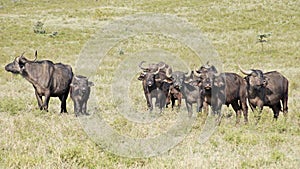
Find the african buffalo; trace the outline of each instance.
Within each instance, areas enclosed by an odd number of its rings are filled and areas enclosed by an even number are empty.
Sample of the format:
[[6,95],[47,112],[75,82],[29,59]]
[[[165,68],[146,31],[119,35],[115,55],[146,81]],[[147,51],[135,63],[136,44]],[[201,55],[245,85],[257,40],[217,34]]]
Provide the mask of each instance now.
[[148,107],[151,112],[153,109],[152,98],[156,98],[156,102],[160,110],[160,112],[162,112],[162,108],[166,105],[166,100],[169,92],[169,88],[172,82],[171,77],[171,75],[170,75],[172,71],[171,67],[163,62],[159,62],[158,64],[151,64],[150,63],[148,67],[144,67],[141,65],[145,62],[143,60],[139,65],[139,66],[143,71],[138,78],[138,80],[142,81],[143,88]]
[[90,80],[89,82],[87,77],[79,75],[75,75],[77,76],[74,76],[70,85],[70,96],[73,101],[74,105],[74,111],[76,116],[80,116],[81,114],[88,115],[87,111],[87,102],[89,98],[91,88],[90,90],[90,87],[95,85]]
[[[268,106],[272,109],[274,114],[274,118],[277,119],[281,110],[286,115],[288,111],[288,86],[289,82],[283,75],[276,71],[273,71],[264,73],[260,70],[253,69],[247,70],[243,70],[240,66],[240,71],[247,76],[245,78],[247,85],[248,99],[252,110],[258,107],[259,109],[259,115],[258,120],[264,106]],[[283,110],[281,108],[283,105]]]
[[195,103],[197,104],[196,109],[197,112],[200,112],[202,107],[202,103],[203,101],[201,95],[201,88],[193,84],[194,82],[194,75],[193,71],[188,71],[190,72],[186,73],[180,71],[176,71],[172,73],[173,83],[174,86],[179,88],[182,93],[184,100],[185,98],[186,106],[188,111],[188,115],[189,117],[192,116],[192,104]]
[[[19,74],[32,84],[35,90],[36,99],[37,98],[39,109],[48,111],[48,104],[51,97],[58,97],[61,101],[61,112],[67,112],[66,105],[66,100],[68,96],[70,85],[73,75],[72,68],[68,65],[60,63],[55,64],[51,61],[47,60],[36,61],[37,55],[37,50],[35,53],[35,60],[31,61],[23,56],[24,52],[21,56],[15,58],[13,62],[5,66],[5,70],[14,74]],[[45,96],[45,99],[43,103],[42,96]]]
[[222,73],[218,73],[215,67],[206,65],[200,68],[200,69],[196,71],[195,75],[201,78],[202,82],[201,86],[203,90],[204,101],[212,107],[212,111],[217,114],[221,116],[221,106],[225,104],[227,106],[231,105],[236,113],[236,123],[239,123],[239,119],[241,115],[241,111],[243,111],[244,118],[244,122],[247,123],[248,121],[248,115],[247,96],[246,83],[242,77],[235,73],[227,73],[229,72]]
[[178,102],[178,110],[180,109],[181,105],[182,97],[183,97],[180,89],[179,86],[177,86],[171,85],[169,89],[169,92],[166,103],[166,107],[169,107],[167,106],[171,103],[172,110],[173,110],[175,103],[176,99]]

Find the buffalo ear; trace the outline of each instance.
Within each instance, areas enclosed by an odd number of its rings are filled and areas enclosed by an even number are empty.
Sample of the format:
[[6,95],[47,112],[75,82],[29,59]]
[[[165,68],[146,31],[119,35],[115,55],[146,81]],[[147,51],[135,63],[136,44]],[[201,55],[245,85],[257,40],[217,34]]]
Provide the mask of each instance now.
[[163,81],[167,83],[172,84],[173,82],[172,78],[167,78],[163,80]]
[[138,80],[142,81],[143,79],[144,81],[145,76],[142,72],[138,78]]
[[263,85],[264,87],[268,85],[269,78],[265,77],[264,76]]
[[89,87],[94,86],[94,83],[90,81],[88,81],[88,85]]
[[71,83],[70,85],[71,87],[75,87],[79,85],[76,83]]

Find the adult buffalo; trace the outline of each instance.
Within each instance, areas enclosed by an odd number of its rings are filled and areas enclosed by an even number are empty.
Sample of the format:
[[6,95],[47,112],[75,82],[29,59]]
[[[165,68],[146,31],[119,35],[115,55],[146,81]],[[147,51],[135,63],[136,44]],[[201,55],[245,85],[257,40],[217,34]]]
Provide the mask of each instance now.
[[235,73],[231,73],[227,72],[223,73],[218,73],[216,68],[214,66],[204,65],[200,69],[196,71],[195,76],[200,77],[202,82],[200,86],[201,86],[203,90],[202,95],[203,93],[204,100],[207,104],[212,106],[212,111],[217,114],[221,116],[221,109],[222,105],[227,105],[228,107],[230,104],[236,113],[236,123],[239,123],[240,116],[242,110],[244,117],[244,122],[247,123],[248,121],[248,113],[247,98],[247,94],[246,83],[242,77]]
[[148,107],[151,112],[153,109],[152,98],[156,98],[156,102],[160,110],[161,113],[163,108],[166,104],[166,100],[168,96],[169,90],[169,88],[172,82],[171,77],[172,70],[171,67],[163,62],[159,62],[158,64],[151,64],[147,67],[142,66],[144,62],[143,60],[139,65],[139,66],[143,71],[138,78],[138,80],[142,81],[143,88]]
[[[19,74],[32,84],[35,90],[35,94],[37,99],[40,110],[44,110],[48,111],[48,104],[51,97],[59,97],[61,104],[61,112],[67,112],[66,105],[66,99],[67,99],[73,75],[72,68],[68,65],[60,63],[55,64],[51,61],[47,60],[36,61],[37,55],[37,50],[35,53],[35,60],[31,61],[23,56],[24,52],[20,57],[16,57],[14,61],[5,66],[5,70],[14,74]],[[43,102],[42,96],[46,97]]]
[[247,83],[248,99],[252,110],[258,107],[259,109],[259,119],[263,108],[263,106],[267,106],[271,108],[274,114],[274,118],[277,119],[281,110],[283,105],[283,112],[285,116],[288,111],[288,87],[289,81],[283,75],[276,71],[273,71],[264,73],[260,70],[254,69],[244,70],[239,66],[242,73],[246,75],[245,79]]

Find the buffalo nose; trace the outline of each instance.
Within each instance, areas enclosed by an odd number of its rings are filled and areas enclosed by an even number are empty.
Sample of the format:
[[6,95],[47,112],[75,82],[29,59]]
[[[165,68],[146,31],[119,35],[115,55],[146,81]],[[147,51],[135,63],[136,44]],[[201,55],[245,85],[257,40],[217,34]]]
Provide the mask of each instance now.
[[6,65],[5,68],[6,71],[9,71],[9,65]]

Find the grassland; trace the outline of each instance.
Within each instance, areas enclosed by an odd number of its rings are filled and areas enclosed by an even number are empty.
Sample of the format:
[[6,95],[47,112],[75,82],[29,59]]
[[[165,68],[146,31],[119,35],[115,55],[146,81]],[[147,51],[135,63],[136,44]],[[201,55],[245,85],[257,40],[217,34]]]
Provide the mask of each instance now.
[[[176,0],[154,1],[148,1],[144,0],[131,2],[114,0],[110,1],[92,0],[85,1],[69,0],[65,1],[27,0],[2,0],[0,4],[0,92],[0,168],[184,168],[300,168],[300,105],[298,101],[300,97],[300,71],[299,67],[300,61],[299,49],[300,45],[300,1],[276,1],[272,0],[260,1],[230,1],[226,0],[210,1],[205,0],[183,1]],[[4,66],[25,51],[25,57],[33,58],[34,51],[38,49],[38,58],[51,60],[70,64],[75,69],[78,57],[84,46],[95,33],[106,24],[116,19],[143,12],[170,14],[186,20],[201,30],[203,34],[209,39],[219,54],[222,70],[239,73],[237,63],[241,64],[245,68],[257,68],[266,71],[277,70],[289,79],[289,113],[286,120],[281,113],[278,121],[272,121],[272,111],[265,107],[260,123],[255,125],[255,113],[249,111],[250,124],[235,126],[235,116],[231,108],[224,107],[225,118],[209,140],[201,145],[196,141],[204,124],[204,114],[198,114],[190,132],[185,139],[172,149],[158,156],[149,158],[134,158],[120,157],[104,150],[103,146],[95,144],[85,132],[80,123],[73,113],[73,106],[71,100],[67,101],[68,114],[59,115],[59,101],[55,98],[51,99],[49,112],[38,111],[33,88],[26,80],[19,76],[15,76],[5,71]],[[161,48],[186,58],[193,57],[190,51],[183,45],[172,39],[153,35],[148,35],[126,40],[111,49],[107,56],[102,61],[102,66],[97,69],[97,76],[92,78],[95,84],[92,90],[94,95],[100,100],[96,103],[104,118],[115,130],[124,135],[142,138],[151,137],[163,132],[176,120],[178,113],[167,110],[159,120],[152,123],[140,124],[129,121],[119,114],[117,104],[111,97],[110,87],[114,80],[111,71],[118,67],[121,61],[126,61],[126,54],[141,49]],[[132,101],[140,109],[145,109],[145,102],[139,81],[132,79],[130,88]],[[272,32],[271,36],[265,44],[263,50],[257,40],[257,34]],[[47,34],[37,34],[33,32],[34,26],[39,20],[44,24],[43,28]],[[186,64],[191,67],[196,61],[192,60]],[[125,55],[118,55],[119,49],[124,51]]]

